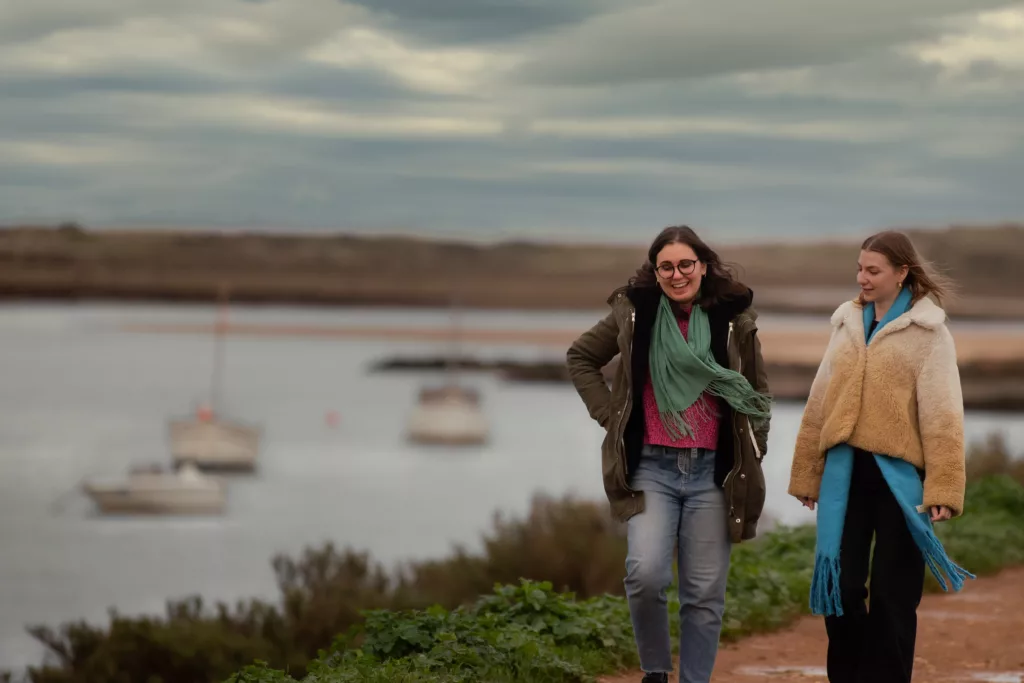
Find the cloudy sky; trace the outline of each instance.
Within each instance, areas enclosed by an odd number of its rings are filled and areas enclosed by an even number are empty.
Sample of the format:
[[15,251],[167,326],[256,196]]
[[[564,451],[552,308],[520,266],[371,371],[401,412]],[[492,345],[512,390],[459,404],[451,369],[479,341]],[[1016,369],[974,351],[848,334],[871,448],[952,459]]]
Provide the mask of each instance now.
[[761,229],[775,236],[858,233],[877,226],[993,221],[1024,218],[1024,3],[993,0],[58,0],[1,0],[0,5],[0,221],[76,219],[90,225],[232,226],[429,233],[449,236],[645,240],[665,224],[687,222],[724,239],[744,238]]

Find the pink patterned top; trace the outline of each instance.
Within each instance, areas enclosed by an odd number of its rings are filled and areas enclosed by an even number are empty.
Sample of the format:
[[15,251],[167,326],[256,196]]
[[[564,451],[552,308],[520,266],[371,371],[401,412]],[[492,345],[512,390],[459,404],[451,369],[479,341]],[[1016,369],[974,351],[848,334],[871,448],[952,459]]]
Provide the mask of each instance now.
[[[684,416],[687,423],[693,427],[694,435],[674,441],[662,424],[655,397],[649,370],[642,398],[645,415],[645,443],[676,448],[703,448],[714,451],[717,447],[719,428],[719,399],[705,392],[698,401],[685,411]],[[689,319],[678,319],[679,326],[684,338],[687,338]]]

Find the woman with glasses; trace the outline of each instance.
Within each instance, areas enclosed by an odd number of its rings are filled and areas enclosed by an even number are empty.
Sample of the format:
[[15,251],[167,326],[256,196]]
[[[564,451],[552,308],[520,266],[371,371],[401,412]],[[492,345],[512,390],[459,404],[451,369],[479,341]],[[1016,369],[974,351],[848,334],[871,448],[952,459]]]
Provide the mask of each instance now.
[[[766,494],[760,463],[766,449],[771,405],[753,310],[751,290],[733,278],[713,251],[687,226],[666,228],[651,244],[646,261],[628,283],[611,294],[609,314],[575,341],[567,353],[568,371],[591,417],[607,431],[602,450],[604,487],[614,516],[627,524],[628,553],[624,583],[645,683],[666,683],[673,668],[666,592],[673,580],[673,559],[678,560],[680,613],[679,682],[709,682],[717,653],[723,615],[731,544],[754,537]],[[619,354],[610,389],[601,369]]]

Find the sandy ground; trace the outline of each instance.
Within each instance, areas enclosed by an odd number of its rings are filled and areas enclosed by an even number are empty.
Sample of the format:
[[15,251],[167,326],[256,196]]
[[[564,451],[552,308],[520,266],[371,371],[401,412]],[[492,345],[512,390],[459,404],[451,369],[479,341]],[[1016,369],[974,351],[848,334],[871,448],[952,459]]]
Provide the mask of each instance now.
[[[1024,568],[1016,568],[992,577],[969,581],[961,593],[926,595],[919,611],[919,626],[914,677],[914,683],[1024,683]],[[789,629],[771,634],[752,637],[724,647],[720,652],[712,683],[810,683],[827,681],[824,668],[827,641],[821,618],[805,617]],[[601,683],[639,683],[643,674],[632,673],[603,679]]]

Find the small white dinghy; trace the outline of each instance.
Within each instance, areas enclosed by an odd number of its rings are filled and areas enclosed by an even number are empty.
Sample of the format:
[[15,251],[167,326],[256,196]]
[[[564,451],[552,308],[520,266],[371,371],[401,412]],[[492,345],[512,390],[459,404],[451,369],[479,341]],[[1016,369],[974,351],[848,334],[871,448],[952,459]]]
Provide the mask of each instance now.
[[83,491],[94,503],[101,514],[201,515],[222,514],[226,506],[226,487],[219,479],[205,475],[192,463],[188,462],[175,471],[168,471],[155,467],[131,469],[126,481],[106,483],[85,482],[82,486]]
[[424,389],[420,392],[419,401],[410,415],[407,427],[410,441],[425,444],[466,445],[484,444],[489,438],[489,426],[481,407],[478,393],[470,389],[455,384],[451,384],[434,389]]

